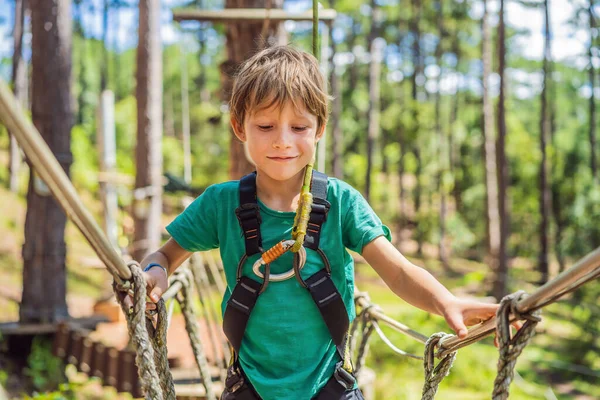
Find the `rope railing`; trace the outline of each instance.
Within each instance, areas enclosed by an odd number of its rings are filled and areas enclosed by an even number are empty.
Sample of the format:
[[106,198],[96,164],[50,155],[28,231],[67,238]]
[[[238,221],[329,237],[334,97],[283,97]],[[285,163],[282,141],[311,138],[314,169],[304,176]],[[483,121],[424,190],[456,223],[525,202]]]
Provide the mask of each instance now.
[[186,268],[178,271],[174,274],[173,279],[181,284],[181,289],[175,298],[179,302],[184,318],[186,330],[188,334],[197,366],[199,371],[201,380],[206,392],[206,399],[211,400],[217,399],[212,383],[212,380],[205,353],[203,344],[200,340],[199,328],[193,304],[190,300],[193,278],[191,270]]
[[132,277],[131,272],[121,257],[112,246],[101,229],[87,209],[85,208],[69,178],[40,134],[22,110],[18,102],[4,81],[0,78],[0,120],[14,136],[24,152],[31,165],[46,184],[66,214],[75,224],[112,275],[117,283],[121,285]]
[[369,311],[369,315],[375,320],[384,323],[393,329],[418,341],[424,344],[428,341],[428,337],[412,329],[388,316],[380,309],[372,306],[372,303],[355,287],[354,297],[355,295],[355,303],[362,308],[373,308]]
[[[558,300],[560,298],[576,289],[585,283],[600,277],[600,247],[578,261],[573,266],[539,288],[530,295],[519,301],[516,305],[516,311],[520,314],[525,314],[530,313]],[[478,341],[496,331],[497,322],[495,317],[486,321],[480,325],[470,329],[466,337],[460,340],[456,335],[441,341],[436,356],[441,358],[461,348]],[[511,321],[515,320],[515,316],[511,316]]]

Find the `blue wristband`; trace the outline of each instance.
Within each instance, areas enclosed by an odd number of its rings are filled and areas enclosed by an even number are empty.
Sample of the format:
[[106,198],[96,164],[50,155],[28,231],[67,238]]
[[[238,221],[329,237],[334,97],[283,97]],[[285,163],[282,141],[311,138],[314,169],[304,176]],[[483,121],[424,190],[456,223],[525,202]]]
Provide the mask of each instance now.
[[162,269],[168,277],[168,272],[166,268],[161,265],[157,263],[150,263],[144,268],[143,272],[148,272],[151,268],[156,267],[158,267]]

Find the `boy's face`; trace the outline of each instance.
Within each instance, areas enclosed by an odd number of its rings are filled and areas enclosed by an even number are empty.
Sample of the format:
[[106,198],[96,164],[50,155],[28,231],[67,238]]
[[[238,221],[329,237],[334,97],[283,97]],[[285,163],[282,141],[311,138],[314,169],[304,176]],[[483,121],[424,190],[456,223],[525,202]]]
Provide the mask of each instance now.
[[313,157],[317,143],[323,135],[324,127],[318,128],[318,121],[316,116],[312,114],[299,102],[300,107],[296,109],[290,100],[280,107],[276,104],[268,108],[248,113],[242,127],[232,120],[232,124],[237,137],[242,141],[247,143],[248,152],[256,167],[258,172],[278,181],[285,181],[295,177],[309,164]]

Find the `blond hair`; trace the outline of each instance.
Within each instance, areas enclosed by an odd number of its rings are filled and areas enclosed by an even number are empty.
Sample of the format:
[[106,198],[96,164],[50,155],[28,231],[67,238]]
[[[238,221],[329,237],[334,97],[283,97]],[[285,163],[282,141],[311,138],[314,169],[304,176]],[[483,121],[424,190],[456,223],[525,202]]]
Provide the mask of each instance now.
[[326,82],[319,68],[318,62],[314,56],[289,46],[273,46],[260,51],[242,64],[236,76],[230,102],[230,110],[232,119],[242,126],[245,118],[250,113],[276,105],[280,107],[290,100],[296,109],[303,105],[308,111],[317,117],[319,129],[327,123],[329,111],[328,107],[329,97],[327,93]]

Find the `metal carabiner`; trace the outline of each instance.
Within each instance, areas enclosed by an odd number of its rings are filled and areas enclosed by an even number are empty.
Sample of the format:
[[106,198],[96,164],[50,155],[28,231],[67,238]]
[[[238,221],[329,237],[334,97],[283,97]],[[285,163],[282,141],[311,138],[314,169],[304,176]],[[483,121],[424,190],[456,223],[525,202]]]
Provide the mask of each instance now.
[[[277,274],[270,274],[268,280],[271,282],[278,282],[286,280],[292,278],[295,274],[295,268],[293,267],[287,271],[283,273]],[[262,256],[254,263],[253,268],[253,273],[263,280],[265,278],[263,273],[260,269],[263,265],[267,265],[270,263],[266,263]],[[302,246],[296,256],[299,257],[299,264],[297,268],[299,272],[304,267],[306,260],[306,249]],[[291,249],[295,242],[294,240],[287,240],[281,243],[282,247],[281,252],[278,256],[280,256]]]

